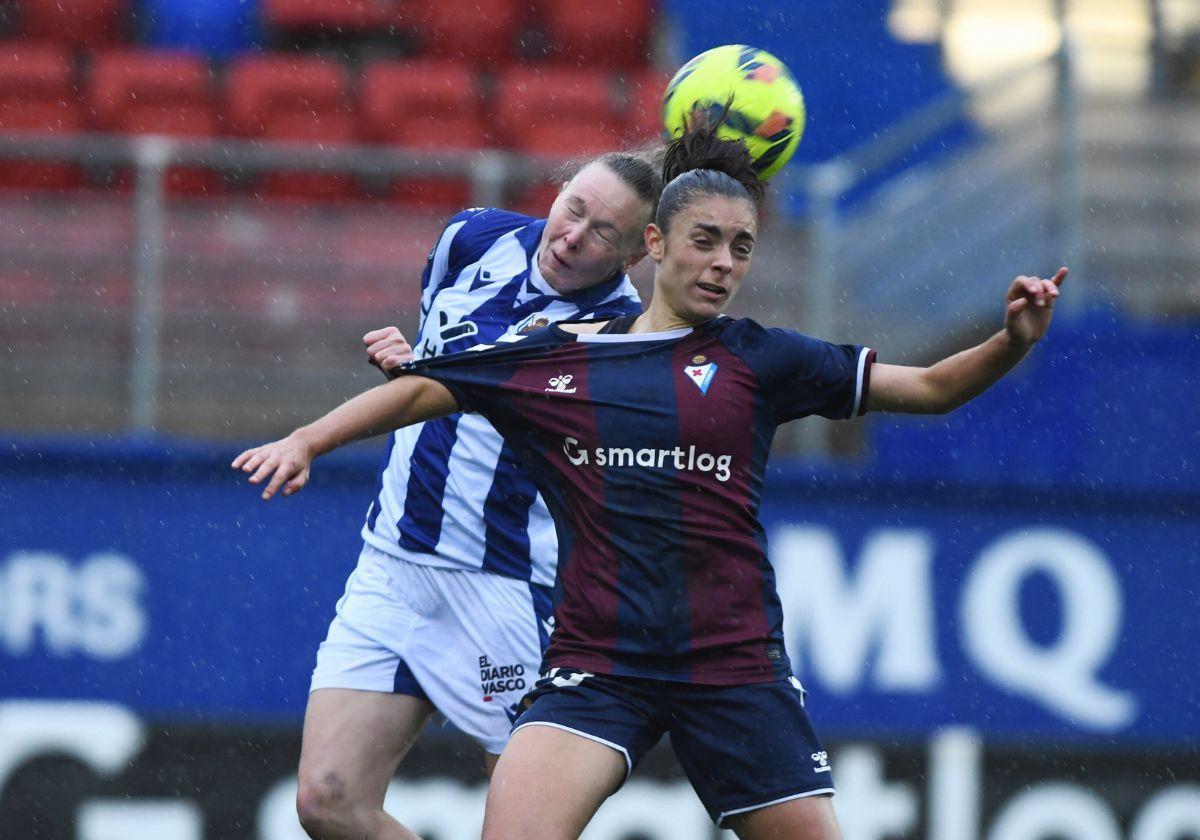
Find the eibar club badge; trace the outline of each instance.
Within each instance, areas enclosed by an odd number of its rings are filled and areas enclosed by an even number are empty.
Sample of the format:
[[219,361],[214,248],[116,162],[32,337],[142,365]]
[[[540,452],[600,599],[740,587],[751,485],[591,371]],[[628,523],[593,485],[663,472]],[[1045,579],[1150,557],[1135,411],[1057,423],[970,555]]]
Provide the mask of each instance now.
[[716,363],[708,362],[706,356],[698,355],[692,358],[692,365],[684,367],[684,372],[691,381],[700,389],[701,393],[706,395],[709,387],[717,371],[718,367]]

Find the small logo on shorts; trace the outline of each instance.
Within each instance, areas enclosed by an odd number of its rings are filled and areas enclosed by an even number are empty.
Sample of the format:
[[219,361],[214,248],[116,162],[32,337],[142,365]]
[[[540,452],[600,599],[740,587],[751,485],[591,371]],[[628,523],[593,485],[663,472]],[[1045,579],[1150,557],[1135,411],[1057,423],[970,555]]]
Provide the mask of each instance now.
[[494,666],[487,655],[482,655],[478,660],[480,671],[481,688],[484,702],[493,702],[495,694],[502,694],[513,691],[524,691],[527,686],[524,678],[525,668],[523,664]]
[[543,675],[541,682],[547,682],[557,688],[566,688],[580,685],[585,679],[595,677],[592,673],[580,670],[557,668],[551,669]]
[[811,754],[811,759],[816,763],[815,772],[822,773],[831,772],[831,768],[828,761],[828,755],[826,751],[819,751]]

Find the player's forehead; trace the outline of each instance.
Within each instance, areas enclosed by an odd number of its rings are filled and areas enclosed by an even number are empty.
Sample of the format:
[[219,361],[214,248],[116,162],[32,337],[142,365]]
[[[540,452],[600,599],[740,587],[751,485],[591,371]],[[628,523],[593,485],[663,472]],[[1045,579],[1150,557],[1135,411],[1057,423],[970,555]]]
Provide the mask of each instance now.
[[682,208],[672,226],[676,230],[686,233],[701,231],[717,235],[727,239],[756,239],[759,219],[751,200],[717,195],[700,195]]
[[640,230],[644,224],[649,211],[648,206],[640,200],[635,191],[603,163],[595,162],[586,166],[573,177],[563,191],[563,199],[573,205],[584,207],[596,221],[610,224],[618,228],[636,227]]

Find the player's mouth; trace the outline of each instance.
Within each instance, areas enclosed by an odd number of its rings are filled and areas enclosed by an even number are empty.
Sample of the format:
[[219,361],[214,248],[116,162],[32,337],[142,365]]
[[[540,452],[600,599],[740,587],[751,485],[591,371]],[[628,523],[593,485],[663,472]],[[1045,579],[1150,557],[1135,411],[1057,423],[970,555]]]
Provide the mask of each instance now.
[[715,302],[725,299],[728,294],[728,290],[718,285],[703,282],[696,285],[705,299]]
[[571,266],[555,253],[551,249],[550,254],[554,261],[556,265],[571,271]]

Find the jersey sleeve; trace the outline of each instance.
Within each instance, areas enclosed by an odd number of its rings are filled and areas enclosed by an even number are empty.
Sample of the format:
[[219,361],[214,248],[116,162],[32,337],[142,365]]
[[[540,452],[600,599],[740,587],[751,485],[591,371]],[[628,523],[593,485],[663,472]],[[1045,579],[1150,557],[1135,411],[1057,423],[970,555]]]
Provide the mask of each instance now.
[[446,224],[433,248],[428,255],[421,279],[423,292],[436,288],[446,275],[449,266],[451,253],[457,235],[467,222],[484,211],[480,208],[473,208],[456,213]]
[[814,414],[831,419],[848,419],[865,413],[866,398],[870,382],[870,372],[875,360],[875,351],[861,345],[828,343],[790,330],[769,329],[766,336],[771,364],[764,384],[770,401],[780,423]]

